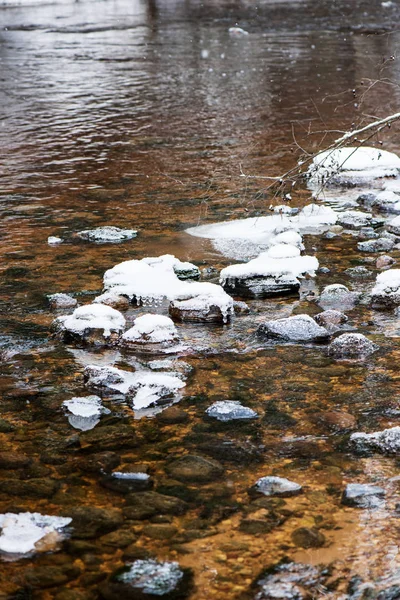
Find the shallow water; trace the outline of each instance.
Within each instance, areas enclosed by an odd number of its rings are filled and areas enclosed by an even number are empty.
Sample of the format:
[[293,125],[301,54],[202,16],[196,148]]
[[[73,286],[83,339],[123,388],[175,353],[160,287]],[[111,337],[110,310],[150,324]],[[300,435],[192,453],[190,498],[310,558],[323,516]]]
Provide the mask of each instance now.
[[[217,269],[206,277],[217,282],[219,269],[231,263],[208,240],[190,237],[184,229],[199,224],[266,213],[269,205],[278,203],[265,180],[241,177],[239,173],[268,176],[281,174],[296,163],[299,146],[313,150],[365,118],[395,112],[399,98],[397,82],[400,37],[395,28],[400,13],[397,4],[330,2],[173,2],[106,1],[15,5],[0,2],[0,145],[2,157],[0,180],[1,350],[2,354],[0,451],[30,456],[34,461],[19,468],[0,468],[0,512],[36,511],[45,514],[67,514],[78,506],[126,508],[126,497],[100,486],[101,476],[85,468],[92,453],[109,450],[119,455],[122,466],[144,464],[154,478],[154,490],[189,501],[184,516],[158,515],[142,520],[126,516],[112,540],[102,531],[82,541],[73,536],[57,552],[0,564],[0,598],[98,598],[98,587],[110,572],[147,551],[159,558],[174,559],[194,570],[193,599],[255,597],[251,585],[260,572],[285,556],[302,562],[333,564],[331,598],[347,598],[347,584],[357,574],[366,582],[398,576],[398,488],[396,459],[376,456],[361,459],[348,453],[345,434],[332,431],[323,415],[332,410],[353,414],[357,430],[372,431],[400,423],[397,320],[360,306],[349,312],[349,326],[378,342],[381,351],[361,363],[328,360],[322,347],[261,346],[254,331],[265,318],[320,310],[306,295],[331,283],[343,283],[358,291],[369,291],[375,279],[376,267],[357,254],[355,239],[349,234],[329,240],[314,236],[305,237],[306,248],[332,270],[304,283],[301,298],[249,301],[251,312],[222,327],[203,325],[179,325],[183,339],[193,349],[180,357],[194,368],[178,405],[188,416],[187,422],[166,424],[157,418],[136,418],[127,401],[104,401],[112,415],[102,417],[94,432],[127,425],[138,435],[138,445],[90,442],[69,424],[61,402],[87,393],[82,376],[84,364],[99,362],[133,369],[136,357],[113,350],[97,353],[66,347],[49,336],[52,318],[45,295],[61,291],[75,294],[80,303],[89,301],[101,291],[103,271],[124,260],[170,253],[203,267]],[[171,460],[187,453],[213,457],[225,467],[221,479],[205,485],[183,484],[171,479],[165,469]],[[246,493],[258,478],[272,473],[305,485],[305,494],[259,508]],[[387,491],[386,507],[375,512],[342,507],[339,499],[346,482],[381,484]],[[205,418],[206,407],[222,398],[240,400],[261,414],[257,421],[238,426],[215,424]],[[139,229],[138,238],[120,245],[76,242],[72,233],[103,224]],[[317,527],[326,537],[325,547],[307,550],[296,547],[290,534],[299,527]],[[280,524],[263,533],[245,533],[241,524],[244,519],[267,520],[267,509],[279,513]],[[394,127],[381,135],[387,150],[400,151],[400,136]],[[162,522],[176,526],[170,538],[158,540],[148,526]],[[365,280],[350,279],[344,270],[363,263],[374,273]],[[46,491],[14,491],[10,481],[44,483]],[[227,29],[236,23],[250,32],[245,39],[230,39]],[[302,206],[310,199],[308,190],[292,190],[293,206]],[[59,247],[46,244],[50,234],[67,238]],[[127,315],[129,321],[147,310],[131,308]]]

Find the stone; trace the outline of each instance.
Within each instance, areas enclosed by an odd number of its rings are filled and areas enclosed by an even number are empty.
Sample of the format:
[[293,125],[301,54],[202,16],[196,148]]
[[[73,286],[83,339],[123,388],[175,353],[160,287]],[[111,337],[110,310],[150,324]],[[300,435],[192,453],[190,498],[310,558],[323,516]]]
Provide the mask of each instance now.
[[8,451],[1,452],[0,450],[0,469],[10,470],[21,469],[28,467],[32,462],[32,460],[29,456],[15,452],[6,452]]
[[395,259],[390,256],[386,255],[379,256],[376,262],[376,267],[379,269],[385,269],[389,268],[396,262]]
[[298,495],[302,492],[302,486],[285,478],[273,476],[267,476],[259,479],[253,487],[251,488],[250,493],[255,493],[267,496],[290,497]]
[[165,425],[181,424],[188,422],[189,418],[188,413],[179,407],[175,405],[176,406],[171,406],[167,408],[160,413],[156,415],[156,420]]
[[27,481],[12,479],[4,479],[0,480],[0,492],[11,496],[33,498],[51,498],[58,490],[60,486],[60,482],[57,480],[37,478],[33,478]]
[[88,473],[93,473],[97,474],[109,472],[118,467],[121,461],[120,456],[114,452],[108,451],[110,452],[103,452],[92,454],[83,458],[79,461],[79,467],[81,471]]
[[172,538],[177,534],[178,530],[174,525],[166,524],[150,524],[143,527],[142,534],[149,538],[161,540],[168,540]]
[[57,293],[48,296],[49,305],[51,309],[64,309],[75,308],[78,303],[76,299],[69,295],[64,293]]
[[253,410],[248,407],[243,406],[239,401],[217,401],[209,407],[206,411],[207,416],[222,422],[226,422],[234,420],[246,420],[258,418],[258,414]]
[[124,494],[149,490],[153,487],[153,482],[149,474],[142,472],[121,472],[117,471],[103,476],[100,480],[102,486],[113,491]]
[[330,331],[337,329],[341,325],[348,321],[348,317],[343,313],[337,310],[333,309],[328,309],[316,315],[314,319],[318,325],[325,328]]
[[279,274],[274,276],[257,276],[227,279],[223,286],[228,293],[234,296],[238,296],[246,298],[267,298],[277,296],[297,296],[300,288],[300,281],[294,275],[288,274]]
[[294,530],[291,536],[293,541],[295,545],[306,549],[313,548],[317,548],[323,546],[325,543],[326,539],[324,535],[318,529],[314,528],[301,527]]
[[343,432],[353,430],[357,427],[357,421],[355,417],[348,413],[340,411],[327,411],[313,415],[311,420],[321,426],[325,429],[329,431],[336,432]]
[[376,283],[370,294],[370,300],[373,308],[382,309],[388,309],[400,306],[400,269],[389,269],[377,275]]
[[196,280],[200,279],[201,274],[199,268],[195,265],[191,263],[187,262],[180,262],[175,264],[173,268],[174,272],[178,279],[183,281],[188,280]]
[[119,311],[128,310],[131,305],[128,297],[122,294],[115,293],[111,290],[104,293],[96,297],[93,301],[94,304],[103,304],[111,307]]
[[103,226],[105,227],[100,227],[90,230],[86,230],[78,232],[74,235],[83,240],[98,243],[118,243],[135,238],[137,235],[137,231],[130,229],[123,229],[112,226]]
[[162,514],[171,515],[182,515],[187,511],[188,507],[187,503],[180,499],[173,496],[166,495],[151,491],[141,492],[126,496],[126,507],[123,513],[129,518],[135,520],[140,520],[150,518],[156,515]]
[[125,548],[135,542],[137,538],[137,534],[132,531],[128,529],[118,529],[120,530],[113,531],[98,538],[98,541],[105,547],[113,550],[121,548]]
[[169,308],[169,313],[172,319],[179,322],[196,322],[225,323],[230,320],[234,312],[233,305],[233,299],[229,307],[222,306],[211,296],[199,296],[185,300],[175,300],[170,303]]
[[325,309],[329,309],[344,310],[353,308],[357,302],[359,297],[359,293],[352,292],[345,286],[341,284],[332,284],[325,287],[321,293],[318,303]]
[[338,214],[338,223],[344,227],[348,229],[357,229],[368,226],[371,222],[372,218],[372,214],[359,211],[355,210],[350,210]]
[[357,250],[364,252],[387,252],[392,250],[395,244],[394,241],[386,237],[382,237],[373,240],[369,240],[357,243]]
[[129,425],[119,424],[115,425],[110,425],[99,427],[94,430],[87,431],[80,434],[79,439],[81,448],[88,451],[93,448],[96,451],[120,450],[122,448],[136,448],[138,444],[137,436],[133,427]]
[[68,565],[57,566],[47,565],[44,566],[36,565],[32,568],[26,569],[24,575],[25,583],[30,587],[34,589],[43,589],[52,587],[56,588],[68,582],[77,578],[81,573],[80,568],[75,565],[66,564]]
[[324,342],[328,340],[330,336],[329,332],[323,327],[319,325],[308,315],[303,314],[281,319],[267,321],[259,326],[257,330],[257,336],[264,338],[281,340],[291,342]]
[[358,235],[359,239],[365,240],[372,239],[376,239],[380,237],[378,233],[375,231],[373,227],[362,227],[359,231]]
[[329,574],[328,569],[326,573],[316,566],[298,563],[288,562],[283,562],[269,569],[258,577],[254,585],[258,591],[253,600],[307,600],[320,597],[325,594],[325,589],[323,585]]
[[248,304],[242,301],[236,301],[234,300],[233,306],[235,314],[248,314],[250,311]]
[[344,333],[335,338],[329,346],[328,349],[328,354],[333,357],[339,359],[360,359],[365,358],[378,350],[379,346],[371,341],[363,335],[358,333]]
[[251,535],[266,534],[271,532],[275,527],[279,525],[279,520],[274,521],[267,519],[256,519],[248,518],[242,520],[239,527],[240,531],[246,534]]
[[116,343],[125,328],[125,319],[120,312],[108,306],[100,304],[91,304],[76,308],[71,315],[57,317],[52,325],[52,329],[56,337],[67,344],[102,346],[112,345]]
[[374,273],[371,271],[363,266],[357,266],[355,267],[349,268],[345,270],[345,274],[346,274],[353,278],[366,278],[372,275]]
[[354,433],[350,436],[350,446],[355,452],[363,454],[367,452],[373,451],[388,455],[398,454],[400,447],[400,427],[393,427],[381,431],[375,432],[369,434],[360,432]]
[[101,508],[86,506],[82,506],[69,509],[69,515],[72,519],[73,533],[73,537],[77,539],[91,539],[119,528],[123,522],[123,517],[121,511],[115,508]]
[[353,483],[355,484],[348,484],[345,489],[342,496],[342,504],[353,507],[363,508],[367,508],[369,509],[382,507],[385,504],[383,499],[386,493],[384,489],[374,485]]
[[218,479],[223,475],[224,470],[221,464],[214,460],[194,455],[186,455],[172,462],[165,468],[169,476],[179,481],[193,483],[207,483]]
[[[400,236],[400,215],[399,215],[387,223],[387,230],[392,233]],[[400,202],[400,195],[398,198]]]
[[176,327],[171,319],[162,315],[146,314],[139,317],[134,320],[134,325],[122,335],[121,340],[122,345],[128,348],[132,348],[138,350],[157,353],[170,348],[179,342],[179,336]]
[[128,564],[114,573],[110,578],[108,582],[100,587],[101,597],[105,600],[147,600],[161,598],[165,600],[175,600],[187,598],[191,592],[192,580],[193,575],[190,569],[182,568],[175,562],[159,562],[153,559],[140,559]]

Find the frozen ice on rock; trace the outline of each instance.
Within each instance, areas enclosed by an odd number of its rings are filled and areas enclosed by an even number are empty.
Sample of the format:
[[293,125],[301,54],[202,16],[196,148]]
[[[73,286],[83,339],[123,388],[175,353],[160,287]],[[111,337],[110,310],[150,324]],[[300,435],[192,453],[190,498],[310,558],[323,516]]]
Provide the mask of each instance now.
[[334,358],[343,359],[362,359],[377,351],[379,347],[363,335],[358,333],[344,333],[334,339],[328,348],[328,354]]
[[215,284],[203,282],[205,283],[194,283],[182,290],[170,304],[169,309],[169,314],[174,320],[181,321],[208,322],[226,323],[234,314],[234,300],[224,290],[221,286]]
[[66,343],[82,342],[95,345],[115,343],[125,328],[125,319],[121,313],[111,307],[100,304],[90,304],[76,308],[71,315],[58,317],[53,323],[53,327],[57,335]]
[[339,214],[338,219],[338,223],[342,226],[348,229],[358,229],[363,227],[367,227],[371,223],[372,219],[372,214],[356,210],[349,210]]
[[146,314],[135,319],[134,326],[124,333],[121,340],[124,345],[142,347],[149,346],[153,346],[161,349],[176,344],[179,340],[178,332],[172,320],[168,317],[160,315],[150,314]]
[[376,279],[376,283],[370,294],[370,299],[373,307],[385,309],[400,306],[400,269],[390,269],[378,274]]
[[55,236],[49,236],[47,240],[48,244],[51,245],[58,245],[62,243],[63,243],[63,239],[59,237]]
[[313,276],[319,265],[317,258],[309,256],[301,256],[298,248],[288,244],[278,244],[247,263],[232,265],[223,269],[220,274],[220,282],[224,289],[234,295],[249,297],[266,297],[276,295],[296,293],[301,285],[298,278],[307,274]]
[[399,174],[400,166],[400,159],[396,154],[376,148],[360,146],[361,147],[347,147],[333,150],[329,150],[319,153],[314,159],[307,172],[311,184],[315,183],[326,182],[331,179],[333,183],[339,185],[353,183],[359,184],[368,183],[373,179],[387,177],[394,177]]
[[246,420],[258,418],[258,413],[248,407],[243,406],[239,401],[217,401],[206,410],[206,414],[210,417],[217,419],[218,421],[227,422],[233,420]]
[[342,496],[342,504],[349,506],[369,509],[382,507],[384,504],[383,498],[386,493],[384,489],[375,485],[354,483],[352,484],[348,484],[345,489]]
[[58,517],[42,515],[38,513],[31,513],[27,512],[18,514],[10,513],[0,514],[0,526],[1,530],[0,541],[0,551],[9,554],[14,554],[16,555],[29,553],[37,551],[37,543],[52,535],[52,542],[54,546],[62,537],[60,531],[71,523],[72,519],[67,517]]
[[364,241],[357,244],[357,249],[363,252],[386,252],[392,250],[395,244],[393,240],[388,237],[379,237],[381,238]]
[[395,427],[368,434],[360,432],[354,433],[350,436],[350,443],[355,451],[363,453],[370,450],[389,455],[396,454],[400,451],[400,427]]
[[94,229],[77,232],[77,237],[89,241],[99,243],[117,243],[131,239],[137,236],[137,230],[127,229],[122,229],[112,226],[106,226],[100,227]]
[[119,294],[115,293],[111,290],[100,295],[96,297],[93,301],[94,304],[103,304],[109,306],[118,310],[127,310],[130,306],[129,300],[126,296]]
[[359,298],[359,294],[355,292],[351,292],[347,287],[341,284],[331,284],[324,288],[321,293],[318,301],[319,305],[325,309],[352,309]]
[[302,486],[285,478],[273,476],[267,476],[259,479],[254,486],[254,491],[258,492],[264,495],[269,496],[291,497],[300,494],[302,491]]
[[323,327],[317,324],[309,315],[303,314],[280,319],[267,321],[259,326],[257,333],[258,336],[265,338],[281,340],[291,342],[324,342],[328,340],[330,336],[329,332]]
[[64,309],[73,308],[77,306],[77,300],[71,296],[67,294],[63,293],[54,293],[56,294],[49,295],[48,298],[51,309]]

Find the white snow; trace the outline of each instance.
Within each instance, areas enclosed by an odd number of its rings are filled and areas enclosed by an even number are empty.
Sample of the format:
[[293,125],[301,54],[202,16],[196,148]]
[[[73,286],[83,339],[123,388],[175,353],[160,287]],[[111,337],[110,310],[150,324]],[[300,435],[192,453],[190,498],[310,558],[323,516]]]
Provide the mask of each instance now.
[[392,176],[397,175],[400,168],[400,159],[396,154],[386,151],[370,147],[346,147],[322,152],[316,156],[308,170],[308,174],[311,181],[317,182],[339,173],[345,172],[346,176],[351,177],[363,177],[372,178]]
[[87,417],[98,416],[106,412],[110,412],[109,410],[104,408],[102,404],[101,398],[95,395],[84,397],[74,397],[69,400],[65,400],[63,404],[68,410],[71,413],[76,416]]
[[80,334],[83,334],[86,329],[104,329],[104,337],[110,337],[111,332],[122,332],[125,328],[125,318],[120,312],[108,306],[100,304],[90,304],[78,308],[70,315],[58,318],[58,322],[62,323],[63,327],[69,331]]
[[240,38],[249,35],[249,33],[245,30],[239,27],[235,27],[237,26],[233,27],[230,27],[228,31],[231,37],[236,37]]
[[135,319],[134,326],[125,332],[122,337],[122,340],[127,342],[148,343],[165,343],[177,341],[178,337],[178,332],[172,320],[168,317],[160,315],[151,314],[147,314]]
[[398,235],[400,234],[400,216],[398,216],[396,217],[387,223],[387,227],[388,231],[394,233]]
[[390,269],[377,275],[376,282],[374,287],[371,292],[371,296],[383,295],[387,295],[389,296],[398,292],[400,287],[400,269]]
[[55,236],[49,236],[47,240],[48,244],[51,245],[58,245],[62,243],[63,243],[63,239]]
[[0,551],[12,554],[25,554],[35,551],[35,544],[47,535],[53,533],[58,532],[71,523],[72,519],[67,517],[63,517],[45,516],[38,513],[28,513],[8,513],[0,515],[0,526],[1,530],[0,541]]

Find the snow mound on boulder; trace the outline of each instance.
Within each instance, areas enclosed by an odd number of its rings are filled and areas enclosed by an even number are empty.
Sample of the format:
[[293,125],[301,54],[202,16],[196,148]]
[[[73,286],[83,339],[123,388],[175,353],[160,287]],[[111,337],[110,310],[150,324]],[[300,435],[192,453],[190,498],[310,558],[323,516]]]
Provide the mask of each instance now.
[[125,318],[120,312],[108,306],[100,304],[91,304],[79,307],[70,315],[58,317],[54,322],[55,328],[62,332],[68,333],[84,339],[89,331],[99,331],[105,340],[115,334],[119,335],[125,328]]
[[390,269],[379,274],[376,279],[376,283],[370,294],[371,301],[374,307],[379,308],[391,308],[400,305],[400,269]]
[[125,332],[122,337],[122,341],[129,343],[140,344],[168,344],[177,342],[179,338],[177,330],[172,320],[168,317],[160,315],[147,314],[135,319],[134,326]]

